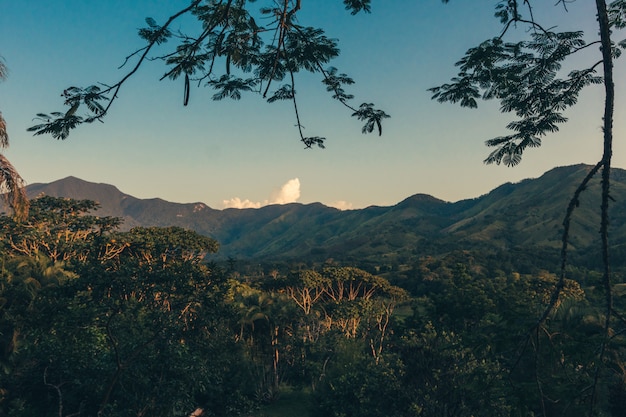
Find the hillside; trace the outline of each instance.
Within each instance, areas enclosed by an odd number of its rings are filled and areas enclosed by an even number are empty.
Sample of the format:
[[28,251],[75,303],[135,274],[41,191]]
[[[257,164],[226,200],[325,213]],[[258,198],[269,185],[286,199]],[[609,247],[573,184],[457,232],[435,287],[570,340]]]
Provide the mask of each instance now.
[[[180,204],[158,199],[139,199],[122,192],[112,185],[93,183],[70,177],[47,184],[33,184],[26,188],[31,199],[41,194],[97,201],[101,206],[97,214],[124,218],[123,230],[138,226],[178,226],[188,228],[217,239],[221,246],[219,257],[279,259],[311,259],[365,260],[370,258],[409,259],[424,252],[433,253],[445,252],[448,247],[474,249],[482,247],[504,250],[539,247],[552,253],[560,246],[561,223],[569,198],[590,167],[585,165],[554,168],[537,179],[528,179],[515,184],[507,183],[482,196],[453,203],[443,201],[428,195],[416,194],[393,206],[385,207],[372,206],[365,209],[342,211],[319,204],[301,204],[273,205],[255,209],[213,209],[202,203]],[[583,196],[572,226],[572,247],[582,253],[597,241],[599,180],[595,180]],[[614,244],[626,244],[626,171],[614,169],[611,234]]]

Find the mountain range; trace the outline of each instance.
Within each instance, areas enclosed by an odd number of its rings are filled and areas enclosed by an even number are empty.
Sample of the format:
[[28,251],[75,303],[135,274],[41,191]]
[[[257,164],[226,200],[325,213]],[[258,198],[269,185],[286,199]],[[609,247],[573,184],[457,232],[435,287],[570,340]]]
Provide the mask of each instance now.
[[[274,205],[253,209],[213,209],[202,203],[179,204],[159,199],[139,199],[124,193],[112,185],[87,182],[72,176],[46,184],[38,183],[27,186],[27,194],[32,198],[42,195],[94,200],[101,206],[95,214],[123,218],[123,231],[138,226],[181,226],[215,238],[220,244],[219,258],[258,259],[333,259],[345,261],[385,258],[395,262],[404,262],[416,256],[445,252],[450,247],[465,249],[490,248],[507,251],[523,248],[556,253],[561,244],[562,220],[568,203],[574,191],[591,166],[581,165],[554,168],[538,178],[503,184],[485,195],[452,203],[424,194],[416,194],[392,206],[373,206],[362,209],[342,211],[319,203]],[[571,246],[573,251],[588,253],[598,243],[600,180],[595,178],[582,196],[572,221]],[[626,170],[612,169],[611,241],[615,246],[626,247]]]

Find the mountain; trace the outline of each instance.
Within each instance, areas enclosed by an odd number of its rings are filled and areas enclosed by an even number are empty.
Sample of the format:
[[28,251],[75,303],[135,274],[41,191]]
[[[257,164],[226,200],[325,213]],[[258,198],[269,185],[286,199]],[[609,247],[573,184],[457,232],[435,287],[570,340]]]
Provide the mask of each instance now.
[[[279,259],[315,259],[360,260],[383,258],[404,261],[424,253],[445,252],[449,247],[474,249],[483,247],[514,251],[523,248],[538,248],[554,254],[560,246],[562,221],[568,202],[579,183],[591,168],[587,164],[555,168],[536,179],[527,179],[515,184],[507,183],[480,197],[451,203],[423,194],[416,194],[393,206],[384,207],[374,206],[363,209],[342,211],[319,204],[301,204],[271,205],[256,209],[235,209],[215,210],[202,203],[180,204],[158,199],[139,199],[122,192],[112,185],[93,183],[70,177],[47,184],[32,184],[26,188],[31,199],[42,194],[53,196],[95,200],[102,206],[96,214],[124,218],[123,229],[139,226],[177,226],[189,228],[220,241],[219,257]],[[572,222],[572,249],[584,253],[598,241],[600,181],[596,178],[584,193]],[[626,246],[626,170],[614,169],[611,195],[615,201],[612,205],[611,239],[614,244]]]

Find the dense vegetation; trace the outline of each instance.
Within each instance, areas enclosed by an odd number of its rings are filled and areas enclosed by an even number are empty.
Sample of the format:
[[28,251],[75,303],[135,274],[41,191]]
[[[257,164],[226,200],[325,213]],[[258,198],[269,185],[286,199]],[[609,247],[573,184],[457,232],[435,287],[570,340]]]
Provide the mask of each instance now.
[[[206,255],[217,251],[216,241],[181,228],[136,228],[120,233],[118,219],[92,216],[93,202],[43,198],[33,202],[28,219],[23,199],[8,200],[19,220],[1,217],[0,345],[0,413],[13,416],[146,416],[243,414],[277,401],[285,389],[306,394],[311,416],[485,416],[624,415],[626,403],[625,325],[621,271],[610,270],[608,233],[615,94],[612,65],[626,44],[612,39],[613,33],[626,27],[626,0],[596,1],[599,38],[587,42],[582,31],[556,32],[536,19],[531,1],[497,1],[496,15],[504,26],[500,34],[467,51],[452,82],[431,89],[434,99],[476,108],[478,100],[498,99],[502,111],[516,116],[507,126],[511,133],[486,141],[494,149],[485,162],[518,165],[526,148],[541,146],[542,138],[567,120],[563,111],[576,104],[581,90],[590,85],[604,85],[603,156],[574,190],[564,219],[559,274],[539,268],[543,263],[529,245],[486,252],[450,244],[435,254],[419,253],[384,270],[303,259],[265,274],[205,262]],[[296,102],[294,75],[303,70],[321,74],[326,89],[364,123],[363,132],[381,131],[385,112],[366,102],[355,108],[344,88],[354,81],[327,64],[340,53],[335,42],[321,30],[296,24],[302,1],[287,1],[259,9],[261,14],[275,17],[267,27],[258,27],[245,1],[209,2],[206,6],[195,0],[160,25],[151,18],[139,33],[147,45],[128,56],[137,60],[128,73],[112,86],[69,87],[62,93],[69,111],[37,115],[41,123],[28,130],[65,140],[73,127],[103,119],[125,81],[147,60],[163,60],[169,68],[163,78],[184,79],[186,106],[192,81],[205,81],[217,91],[213,99],[240,98],[243,91],[261,94],[267,101],[292,100],[300,139],[306,147],[324,146],[324,136],[304,136]],[[599,258],[602,265],[568,263],[569,230],[582,193],[596,174],[601,173]],[[202,23],[200,35],[174,34],[169,27],[173,21],[189,13]],[[19,197],[19,176],[0,154],[4,174],[0,182],[8,196]],[[564,75],[571,58],[592,45],[600,46],[600,56]],[[370,0],[343,0],[350,12],[370,11]],[[173,51],[151,57],[147,54],[170,38],[178,44]],[[0,117],[0,149],[8,144],[4,121]],[[497,229],[510,227],[515,221],[488,222]],[[494,229],[473,231],[492,240]],[[224,61],[225,73],[214,72],[214,63]],[[525,29],[520,40],[513,39],[519,25]],[[88,114],[76,115],[81,104]],[[567,0],[556,1],[567,11]],[[623,242],[617,242],[618,253],[623,253]],[[392,234],[384,243],[399,241]]]
[[[9,216],[0,217],[1,250],[0,301],[0,416],[186,416],[200,407],[206,416],[271,415],[272,406],[295,395],[311,416],[480,416],[584,415],[594,401],[598,415],[619,416],[626,407],[623,321],[615,323],[604,364],[594,363],[602,337],[603,313],[598,307],[600,273],[579,266],[570,268],[571,277],[548,321],[534,328],[550,297],[557,279],[552,272],[529,267],[529,257],[455,249],[441,256],[424,256],[404,270],[375,272],[332,262],[309,264],[303,261],[277,265],[205,262],[218,249],[216,241],[181,228],[138,228],[119,233],[117,218],[94,216],[94,202],[44,197],[32,201],[29,219],[19,223]],[[622,283],[614,285],[617,295],[625,291]]]
[[[0,217],[0,366],[0,414],[14,416],[114,416],[235,415],[253,412],[277,401],[286,388],[309,398],[308,414],[324,416],[485,416],[624,415],[626,403],[625,325],[622,270],[610,271],[608,231],[615,94],[612,64],[626,46],[611,37],[626,26],[626,0],[596,1],[599,38],[587,42],[582,31],[556,32],[536,19],[531,1],[505,0],[496,3],[496,15],[504,26],[500,34],[467,51],[452,82],[431,89],[434,99],[476,108],[478,100],[498,99],[502,111],[516,116],[507,126],[511,133],[486,141],[494,149],[485,162],[518,165],[526,148],[541,146],[542,138],[567,120],[563,111],[576,104],[581,90],[590,85],[604,85],[603,156],[573,191],[564,221],[558,278],[529,245],[486,252],[449,244],[432,255],[416,244],[413,255],[384,269],[303,259],[265,274],[249,267],[238,270],[234,261],[224,268],[205,259],[219,247],[214,240],[179,227],[118,229],[119,219],[90,215],[94,202],[43,198],[33,201],[28,218],[19,175],[0,153],[0,191],[6,191],[16,218]],[[217,91],[213,99],[238,98],[245,92],[261,94],[266,101],[292,100],[300,140],[307,147],[324,146],[325,137],[304,135],[297,107],[294,76],[301,70],[320,74],[326,89],[364,123],[362,131],[382,133],[382,121],[389,116],[369,103],[350,105],[353,96],[343,89],[354,81],[327,64],[340,53],[336,42],[319,29],[296,24],[302,1],[284,1],[258,11],[273,18],[267,27],[258,26],[245,1],[209,2],[193,1],[161,25],[149,17],[139,33],[147,45],[128,56],[136,61],[123,79],[109,86],[68,87],[62,94],[69,111],[38,115],[40,123],[29,130],[64,140],[75,126],[103,119],[123,84],[148,60],[163,60],[169,68],[163,78],[184,79],[184,105],[188,104],[191,81],[205,81]],[[596,174],[601,173],[599,258],[601,264],[567,262],[570,227],[582,193]],[[202,23],[199,35],[172,32],[169,27],[178,17],[190,14]],[[592,45],[600,46],[600,56],[564,75],[571,58]],[[370,0],[342,1],[353,14],[370,9]],[[169,38],[177,43],[174,50],[148,55]],[[491,239],[497,230],[473,230],[470,223],[465,232]],[[0,116],[0,149],[9,145],[4,121]],[[491,219],[488,224],[498,230],[517,223]],[[392,233],[380,245],[400,241]],[[521,40],[514,39],[518,26],[525,28]],[[623,242],[617,242],[617,253],[623,253]],[[225,72],[214,70],[223,60]],[[7,74],[0,62],[0,80]],[[556,1],[567,11],[567,0]]]

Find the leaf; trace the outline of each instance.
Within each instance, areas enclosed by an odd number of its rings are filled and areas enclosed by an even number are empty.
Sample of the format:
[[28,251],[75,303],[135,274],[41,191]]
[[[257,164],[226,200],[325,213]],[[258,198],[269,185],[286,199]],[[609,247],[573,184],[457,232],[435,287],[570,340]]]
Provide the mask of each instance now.
[[360,105],[358,110],[352,114],[353,117],[357,117],[358,119],[366,122],[362,129],[362,133],[372,133],[376,126],[380,137],[382,134],[382,119],[391,117],[384,112],[385,111],[375,109],[372,103],[364,103]]
[[371,13],[371,0],[344,0],[345,9],[351,12],[352,15],[355,15],[361,11],[363,11],[367,13]]
[[285,52],[285,64],[290,71],[297,72],[302,69],[312,72],[317,72],[321,70],[321,65],[326,63],[339,55],[339,50],[337,46],[337,40],[326,37],[323,30],[311,27],[303,27],[294,25],[293,30],[286,33],[284,50]]
[[290,85],[286,84],[282,86],[276,91],[275,91],[273,95],[267,99],[268,103],[272,103],[279,100],[289,100],[294,98],[295,92]]
[[478,107],[476,99],[480,98],[479,88],[475,86],[473,80],[469,77],[465,77],[461,78],[452,78],[453,84],[445,84],[439,87],[435,87],[429,89],[433,94],[431,98],[436,100],[441,103],[446,102],[459,103],[463,107],[476,108]]
[[28,128],[27,131],[31,132],[35,132],[34,135],[51,134],[54,139],[61,140],[65,140],[69,135],[70,131],[84,122],[81,117],[73,115],[67,116],[61,113],[56,112],[51,114],[56,117],[55,119],[45,114],[40,114],[45,122]]
[[319,148],[323,149],[325,148],[325,144],[324,143],[326,139],[327,138],[316,136],[312,137],[306,137],[302,138],[302,142],[304,143],[306,148],[310,148],[316,144]]
[[6,127],[6,122],[0,111],[0,148],[7,148],[9,145],[9,138]]
[[609,25],[617,29],[622,29],[626,28],[626,1],[622,0],[617,0],[610,3],[607,11],[609,19]]
[[230,76],[225,74],[218,80],[208,82],[207,84],[211,85],[214,89],[219,90],[212,98],[217,101],[221,100],[228,97],[232,99],[239,100],[241,97],[241,91],[253,91],[255,86],[256,86],[257,80],[253,78],[245,79]]
[[349,85],[354,83],[354,80],[345,74],[341,74],[337,75],[337,69],[334,67],[329,67],[326,71],[324,79],[323,78],[322,83],[326,85],[326,90],[330,92],[334,92],[332,97],[337,100],[344,102],[352,99],[355,97],[353,95],[345,93],[345,91],[342,86],[343,83]]
[[[579,93],[585,86],[602,82],[593,68],[571,71],[565,78],[560,75],[564,60],[586,45],[581,31],[554,32],[537,30],[530,34],[530,39],[515,43],[505,43],[499,38],[490,39],[467,51],[465,55],[457,64],[460,73],[448,83],[428,90],[433,93],[432,98],[440,102],[458,103],[463,107],[476,108],[478,98],[485,100],[496,99],[500,101],[500,109],[502,113],[514,112],[520,119],[509,123],[506,127],[516,132],[512,135],[495,138],[487,141],[487,146],[499,146],[486,158],[485,163],[504,163],[510,167],[520,163],[522,152],[528,147],[541,146],[540,137],[548,133],[558,131],[560,124],[568,120],[562,113],[577,102]],[[515,20],[516,2],[502,2],[497,8],[497,15]]]
[[[145,17],[145,26],[137,31],[146,44],[126,57],[123,66],[133,57],[138,63],[116,82],[106,87],[104,96],[99,89],[68,88],[64,93],[65,104],[69,106],[69,112],[42,121],[32,130],[38,134],[48,132],[63,140],[70,130],[79,124],[100,120],[117,96],[116,94],[139,67],[149,61],[161,60],[168,67],[161,79],[177,80],[181,75],[185,80],[185,97],[188,97],[190,83],[194,81],[203,82],[215,89],[212,99],[221,100],[228,98],[239,100],[245,92],[258,92],[269,102],[294,99],[295,77],[302,71],[324,74],[323,83],[334,99],[355,111],[347,102],[355,97],[345,89],[355,81],[333,67],[325,69],[330,61],[339,55],[338,40],[329,37],[321,28],[299,25],[300,2],[266,2],[269,7],[259,7],[252,17],[251,13],[252,1],[193,1],[161,24],[153,17]],[[364,131],[382,131],[382,118],[389,117],[382,112],[371,111],[363,120],[367,125]],[[344,0],[344,6],[354,14],[358,12],[370,12],[372,0]],[[180,27],[189,23],[188,18],[196,21],[198,27],[189,35],[179,28],[173,34],[174,20],[185,15]],[[291,87],[282,86],[270,94],[274,80],[283,82],[288,76]],[[152,47],[165,42],[169,39],[175,41],[174,45],[165,49]],[[80,122],[69,118],[82,110],[86,112]],[[324,142],[315,136],[309,140],[309,145]]]
[[163,43],[167,42],[168,38],[172,36],[172,33],[168,29],[164,29],[159,25],[156,22],[153,18],[147,17],[145,20],[149,27],[147,28],[142,28],[138,30],[138,35],[143,39],[151,43],[155,43],[159,45]]
[[503,155],[502,161],[506,166],[511,167],[518,165],[521,161],[522,156],[521,153],[517,152],[508,152]]

